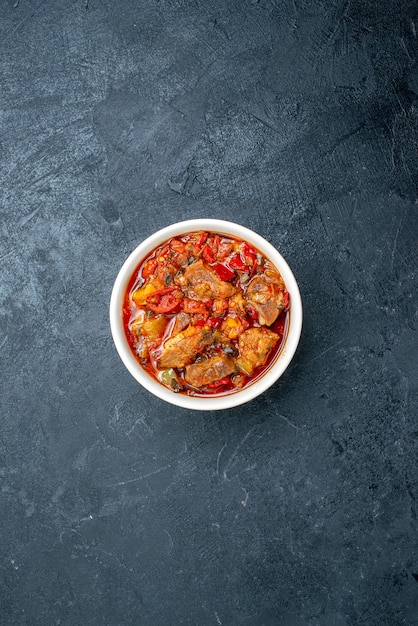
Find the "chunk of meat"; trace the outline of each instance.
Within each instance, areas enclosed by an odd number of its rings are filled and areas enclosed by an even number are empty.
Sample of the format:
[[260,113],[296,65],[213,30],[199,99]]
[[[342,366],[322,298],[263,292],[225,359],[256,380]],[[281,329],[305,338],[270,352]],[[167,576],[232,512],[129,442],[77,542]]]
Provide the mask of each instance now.
[[157,361],[157,366],[159,369],[176,368],[181,368],[195,360],[198,354],[204,350],[204,348],[211,344],[213,336],[213,329],[199,328],[193,326],[189,326],[188,328],[172,337],[165,342],[163,346],[163,350],[161,356]]
[[187,267],[183,275],[180,280],[182,286],[188,297],[197,300],[216,298],[228,298],[234,295],[239,290],[230,283],[221,280],[216,272],[210,267],[204,264],[202,260],[198,260]]
[[185,311],[181,311],[176,315],[172,333],[174,335],[184,330],[190,323],[191,319],[190,315],[184,312]]
[[187,383],[195,387],[201,387],[213,383],[226,377],[235,371],[235,359],[229,356],[223,355],[216,355],[202,362],[188,365],[185,370],[185,379]]
[[252,279],[247,288],[246,296],[248,301],[256,310],[258,314],[258,322],[262,325],[270,326],[284,309],[285,305],[283,292],[276,282],[261,274]]
[[241,334],[238,341],[240,356],[237,362],[239,369],[243,370],[246,374],[250,375],[256,367],[259,367],[264,365],[272,349],[279,339],[279,335],[269,330],[258,328],[250,328]]

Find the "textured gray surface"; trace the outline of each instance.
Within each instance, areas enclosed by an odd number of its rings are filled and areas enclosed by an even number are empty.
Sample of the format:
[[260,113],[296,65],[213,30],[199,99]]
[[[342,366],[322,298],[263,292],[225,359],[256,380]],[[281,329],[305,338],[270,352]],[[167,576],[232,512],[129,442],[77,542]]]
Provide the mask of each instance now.
[[[418,88],[417,43],[418,16],[416,1],[219,0],[186,2],[147,0],[2,0],[0,27],[0,213],[1,477],[0,623],[5,625],[284,626],[418,625],[416,296]],[[155,229],[181,219],[205,216],[231,219],[257,230],[284,253],[300,284],[306,314],[302,342],[291,367],[274,388],[252,404],[227,412],[197,414],[166,405],[140,388],[123,367],[111,342],[107,307],[113,280],[127,253]]]

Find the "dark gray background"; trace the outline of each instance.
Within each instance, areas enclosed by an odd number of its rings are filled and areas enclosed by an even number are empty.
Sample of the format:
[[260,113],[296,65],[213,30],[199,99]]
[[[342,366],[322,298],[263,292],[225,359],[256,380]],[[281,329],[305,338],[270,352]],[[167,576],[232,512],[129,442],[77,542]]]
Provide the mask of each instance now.
[[[416,0],[189,0],[2,0],[0,7],[0,206],[1,484],[0,624],[34,626],[113,625],[333,626],[418,624],[417,422],[416,311],[418,83],[417,48],[418,13]],[[273,243],[288,260],[300,284],[306,318],[300,347],[290,369],[268,393],[246,406],[225,412],[193,413],[167,405],[139,387],[124,368],[111,341],[107,308],[113,281],[127,254],[152,231],[178,220],[206,216],[231,219],[254,229]]]

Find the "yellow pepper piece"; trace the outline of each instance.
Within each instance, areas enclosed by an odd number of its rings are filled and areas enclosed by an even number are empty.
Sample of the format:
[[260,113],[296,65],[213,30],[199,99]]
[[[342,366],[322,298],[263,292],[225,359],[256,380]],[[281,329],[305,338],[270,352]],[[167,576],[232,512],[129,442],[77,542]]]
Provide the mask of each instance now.
[[239,357],[236,361],[236,365],[237,369],[249,376],[253,373],[253,366],[250,362],[245,359],[241,357]]
[[236,318],[228,317],[225,321],[225,323],[228,327],[233,328],[235,328],[240,325],[240,323]]
[[162,336],[165,330],[168,323],[164,316],[163,316],[146,319],[141,326],[141,333],[147,337],[152,340],[156,339]]
[[132,294],[132,298],[137,306],[146,304],[146,299],[154,292],[158,289],[153,283],[150,283],[138,289]]

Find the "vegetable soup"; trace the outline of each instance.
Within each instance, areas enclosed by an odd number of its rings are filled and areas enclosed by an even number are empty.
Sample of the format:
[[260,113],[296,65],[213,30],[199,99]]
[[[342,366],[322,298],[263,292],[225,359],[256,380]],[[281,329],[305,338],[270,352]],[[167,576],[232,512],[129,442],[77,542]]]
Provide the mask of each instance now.
[[276,358],[285,342],[290,306],[289,295],[278,269],[253,246],[242,240],[214,232],[200,231],[172,238],[152,251],[136,269],[128,285],[124,300],[123,317],[125,332],[133,354],[147,373],[162,384],[174,391],[192,396],[213,396],[236,392],[262,376]]

